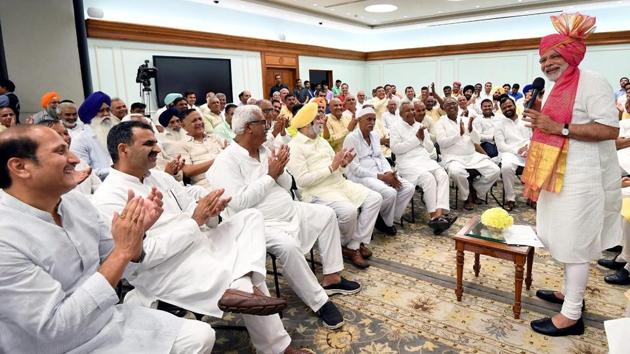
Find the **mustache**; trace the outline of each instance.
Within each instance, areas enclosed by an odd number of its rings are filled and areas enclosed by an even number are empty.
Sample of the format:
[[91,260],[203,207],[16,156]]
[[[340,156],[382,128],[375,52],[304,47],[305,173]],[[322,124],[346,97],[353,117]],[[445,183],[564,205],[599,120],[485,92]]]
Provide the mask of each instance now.
[[158,153],[156,152],[152,152],[150,153],[149,153],[148,157],[152,158],[157,157]]

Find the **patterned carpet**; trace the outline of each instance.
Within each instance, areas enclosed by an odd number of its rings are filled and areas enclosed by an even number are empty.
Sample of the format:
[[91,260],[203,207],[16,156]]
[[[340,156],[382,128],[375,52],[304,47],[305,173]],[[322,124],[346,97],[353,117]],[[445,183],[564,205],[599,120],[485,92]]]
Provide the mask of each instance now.
[[[396,237],[387,237],[376,232],[371,247],[374,253],[370,268],[360,271],[347,263],[343,276],[362,282],[363,291],[353,296],[334,296],[333,300],[343,312],[346,324],[341,330],[331,331],[321,326],[319,320],[295,295],[281,277],[280,284],[282,295],[288,298],[290,305],[284,312],[283,321],[293,340],[295,346],[307,348],[316,353],[338,354],[345,353],[376,354],[403,353],[585,353],[592,354],[607,353],[606,338],[602,323],[605,319],[622,317],[626,306],[624,292],[628,287],[612,286],[605,283],[602,277],[611,272],[592,265],[587,291],[585,319],[587,327],[584,335],[559,338],[541,336],[530,330],[529,321],[551,315],[559,310],[559,305],[550,304],[536,298],[535,291],[542,288],[561,288],[562,268],[543,250],[537,250],[533,270],[533,282],[531,291],[523,290],[523,309],[519,321],[512,317],[512,307],[514,293],[514,265],[510,262],[482,256],[480,276],[475,278],[472,268],[473,258],[471,252],[465,254],[464,291],[462,302],[457,302],[454,292],[455,284],[455,257],[454,242],[451,238],[469,218],[497,204],[491,197],[487,205],[480,205],[473,211],[454,210],[459,218],[446,235],[434,236],[426,225],[427,215],[417,194],[415,202],[417,218],[415,224],[405,223]],[[218,328],[214,353],[247,353],[254,352],[246,332]],[[519,201],[512,214],[517,224],[535,224],[535,211]],[[227,314],[222,321],[212,321],[213,327],[219,324],[242,325],[240,317]],[[266,279],[273,293],[273,277]],[[317,268],[317,275],[321,277],[321,268]]]

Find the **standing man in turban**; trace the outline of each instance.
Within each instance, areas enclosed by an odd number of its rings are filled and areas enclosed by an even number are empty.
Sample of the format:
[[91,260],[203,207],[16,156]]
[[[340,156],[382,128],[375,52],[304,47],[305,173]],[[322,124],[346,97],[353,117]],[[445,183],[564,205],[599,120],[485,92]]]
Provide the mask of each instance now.
[[537,201],[537,230],[539,237],[554,259],[564,264],[564,285],[561,291],[539,290],[536,295],[546,301],[563,304],[561,312],[552,317],[531,321],[533,331],[551,336],[581,335],[585,331],[582,317],[583,301],[591,261],[598,258],[603,250],[619,244],[621,240],[621,221],[619,211],[621,207],[620,175],[614,143],[619,131],[617,115],[611,86],[601,75],[577,68],[586,52],[585,39],[594,28],[595,18],[577,13],[550,17],[559,33],[543,37],[539,49],[541,69],[551,83],[546,89],[542,103],[524,111],[525,119],[534,130],[523,175],[526,197]]
[[100,178],[104,179],[109,172],[112,161],[107,151],[107,136],[112,127],[120,122],[118,119],[111,115],[110,107],[111,101],[110,97],[106,94],[100,91],[96,91],[87,97],[79,108],[78,113],[80,119],[85,124],[83,130],[73,138],[70,148],[82,160],[88,163]]
[[50,92],[46,92],[41,98],[41,105],[43,110],[33,115],[34,125],[45,119],[50,119],[55,120],[59,118],[57,112],[57,108],[60,102],[61,98],[57,92],[52,91]]

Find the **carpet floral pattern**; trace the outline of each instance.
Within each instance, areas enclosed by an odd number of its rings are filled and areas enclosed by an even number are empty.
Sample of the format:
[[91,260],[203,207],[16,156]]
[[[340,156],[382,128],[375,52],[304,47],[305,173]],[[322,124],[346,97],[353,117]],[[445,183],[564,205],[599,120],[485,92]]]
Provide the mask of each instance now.
[[[474,277],[472,253],[465,254],[464,291],[462,302],[457,302],[454,291],[455,283],[455,251],[452,236],[472,217],[497,204],[493,199],[472,211],[456,210],[459,219],[446,235],[434,236],[426,225],[427,217],[418,194],[415,199],[416,223],[405,223],[396,237],[387,237],[376,232],[371,247],[374,253],[371,267],[360,271],[347,263],[343,276],[362,282],[363,290],[357,295],[332,297],[344,314],[346,325],[339,330],[333,331],[323,328],[318,318],[295,295],[280,276],[281,294],[289,299],[289,308],[283,312],[283,321],[296,346],[310,349],[314,353],[338,354],[441,353],[536,353],[607,354],[606,336],[602,324],[605,319],[622,317],[626,307],[624,292],[628,288],[606,284],[602,278],[609,272],[592,265],[586,297],[586,331],[584,335],[559,338],[544,337],[531,331],[529,321],[551,315],[559,310],[559,305],[548,304],[534,297],[537,289],[561,289],[563,270],[545,250],[537,249],[534,263],[532,288],[528,291],[523,288],[523,307],[520,320],[512,318],[512,304],[514,293],[514,263],[482,256],[479,278]],[[253,353],[246,331],[218,330],[214,353]],[[520,202],[512,213],[516,224],[535,224],[535,210]],[[227,314],[222,321],[211,321],[212,325],[224,324],[243,325],[239,317]],[[273,277],[269,275],[267,281],[273,294]],[[321,268],[317,268],[317,275],[321,277]]]

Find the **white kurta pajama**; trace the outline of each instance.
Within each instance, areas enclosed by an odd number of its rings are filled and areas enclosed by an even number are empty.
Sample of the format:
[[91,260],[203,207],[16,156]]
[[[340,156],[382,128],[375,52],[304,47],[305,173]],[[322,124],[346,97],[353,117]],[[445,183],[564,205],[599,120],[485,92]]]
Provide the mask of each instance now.
[[[153,170],[141,181],[135,177],[113,169],[94,196],[93,200],[106,220],[111,220],[114,212],[121,213],[126,203],[129,188],[136,194],[145,198],[155,186],[163,195],[163,213],[155,224],[147,231],[143,246],[146,254],[143,264],[126,279],[135,287],[135,302],[149,307],[160,300],[194,312],[220,318],[224,314],[218,307],[218,301],[233,281],[250,273],[253,284],[268,294],[264,279],[266,275],[266,256],[264,243],[262,214],[255,210],[246,210],[224,221],[217,227],[200,226],[191,218],[197,205],[185,188],[169,175],[160,171]],[[252,341],[258,351],[265,353],[280,353],[290,344],[290,338],[286,332],[278,315],[262,316],[242,315]]]
[[[581,316],[582,301],[588,275],[588,263],[600,257],[603,250],[619,244],[622,237],[620,176],[614,140],[591,142],[569,139],[567,162],[561,191],[557,193],[541,191],[537,205],[537,232],[542,242],[556,260],[565,264],[564,290],[565,298],[561,313],[568,318],[576,320]],[[614,106],[612,90],[606,79],[593,72],[581,69],[573,112],[571,124],[599,123],[607,126],[618,127],[617,111]],[[552,87],[546,87],[543,105]]]
[[110,167],[112,163],[111,157],[107,151],[99,142],[94,131],[89,124],[86,124],[81,131],[71,140],[70,150],[78,156],[82,160],[92,167],[99,178],[104,179],[109,172]]
[[269,152],[265,147],[259,148],[259,161],[250,157],[247,150],[235,143],[231,145],[219,155],[206,176],[216,186],[225,189],[225,196],[232,198],[225,213],[228,217],[248,208],[254,208],[262,212],[265,223],[265,234],[267,249],[278,258],[283,267],[283,274],[291,287],[307,306],[316,312],[328,301],[328,297],[308,265],[303,255],[311,249],[317,240],[323,267],[323,274],[331,274],[343,271],[343,261],[341,252],[339,227],[333,210],[325,206],[294,201],[289,193],[292,183],[291,176],[286,172],[279,176],[277,181],[267,175]]
[[416,121],[412,126],[401,119],[390,131],[390,143],[392,151],[396,156],[396,164],[397,170],[401,177],[413,184],[422,188],[424,195],[424,201],[428,212],[433,214],[438,208],[449,211],[449,178],[445,170],[434,160],[431,157],[435,150],[434,144],[427,130],[425,130],[424,140],[420,141],[416,135],[422,124]]
[[460,125],[450,119],[445,115],[440,118],[436,123],[434,127],[438,144],[441,150],[443,163],[449,175],[455,182],[459,190],[459,196],[460,200],[466,200],[469,194],[468,173],[467,169],[475,169],[482,175],[473,182],[473,187],[479,196],[485,195],[498,178],[500,173],[498,166],[490,160],[488,156],[475,151],[474,143],[479,143],[479,138],[478,134],[474,129],[470,133],[466,125],[464,135],[460,135]]
[[[72,191],[63,195],[57,210],[61,218],[62,228],[56,224],[50,213],[34,208],[0,190],[0,311],[2,319],[0,323],[0,351],[8,353],[165,353],[179,351],[173,346],[178,338],[191,333],[183,324],[195,321],[178,318],[165,312],[123,304],[119,306],[116,292],[101,273],[96,270],[113,249],[114,244],[108,224],[101,219],[98,212],[80,192]],[[127,274],[134,272],[139,265],[131,262],[126,269]],[[204,325],[208,341],[213,338],[212,329]]]
[[523,147],[529,145],[532,135],[532,131],[520,117],[516,117],[515,121],[502,115],[497,121],[494,134],[498,152],[501,159],[501,175],[506,201],[515,201],[514,183],[516,176],[516,171],[519,166],[525,166],[525,158],[520,156],[517,152]]
[[[359,184],[349,181],[343,177],[341,167],[332,173],[329,167],[332,163],[335,153],[328,142],[319,136],[315,139],[310,139],[299,131],[289,144],[291,155],[287,168],[294,177],[297,185],[302,194],[303,201],[326,205],[332,208],[336,213],[342,238],[341,244],[353,250],[358,249],[361,243],[369,244],[374,226],[382,203],[382,196]],[[357,212],[360,207],[362,212]]]
[[365,140],[360,129],[355,129],[345,138],[343,146],[346,149],[354,149],[356,156],[346,170],[348,179],[361,184],[380,194],[383,199],[380,211],[380,215],[387,226],[393,226],[393,222],[401,218],[415,191],[415,186],[404,179],[400,179],[401,187],[397,190],[377,178],[377,175],[392,171],[391,167],[383,155],[380,146],[379,136],[373,131],[370,132],[370,144]]

